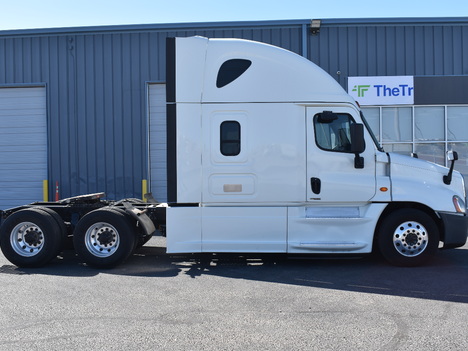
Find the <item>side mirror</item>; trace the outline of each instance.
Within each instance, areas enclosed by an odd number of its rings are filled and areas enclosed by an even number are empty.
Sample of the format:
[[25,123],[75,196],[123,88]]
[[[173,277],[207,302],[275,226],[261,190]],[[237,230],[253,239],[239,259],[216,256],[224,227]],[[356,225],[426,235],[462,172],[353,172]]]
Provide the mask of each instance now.
[[351,147],[351,152],[359,154],[360,153],[364,152],[365,148],[364,132],[364,128],[363,124],[352,124],[350,125]]
[[458,159],[458,153],[455,151],[454,151],[451,150],[447,152],[447,157],[448,161],[457,161]]
[[358,155],[363,152],[364,152],[365,148],[364,132],[364,128],[363,124],[350,124],[351,146],[351,152],[355,153],[355,157],[354,164],[355,168],[360,169],[364,168],[364,158]]

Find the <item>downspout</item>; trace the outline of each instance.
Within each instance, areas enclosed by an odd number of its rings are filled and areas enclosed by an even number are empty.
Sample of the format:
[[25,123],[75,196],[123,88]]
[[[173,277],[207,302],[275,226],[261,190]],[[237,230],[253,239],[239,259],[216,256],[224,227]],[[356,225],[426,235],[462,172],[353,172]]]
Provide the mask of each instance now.
[[307,38],[308,30],[309,29],[308,24],[304,24],[306,23],[302,24],[302,56],[306,58],[308,58],[308,42]]

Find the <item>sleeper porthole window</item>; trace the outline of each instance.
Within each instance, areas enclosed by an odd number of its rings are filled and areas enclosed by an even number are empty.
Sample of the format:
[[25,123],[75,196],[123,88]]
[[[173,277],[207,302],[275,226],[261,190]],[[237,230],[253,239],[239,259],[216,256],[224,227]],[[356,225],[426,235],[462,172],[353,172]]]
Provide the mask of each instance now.
[[218,72],[216,84],[217,88],[221,88],[229,84],[238,78],[250,67],[252,63],[250,60],[242,59],[231,59],[224,62],[221,66]]
[[227,156],[236,156],[240,154],[241,148],[241,126],[239,122],[235,121],[223,121],[220,126],[220,150],[222,155]]

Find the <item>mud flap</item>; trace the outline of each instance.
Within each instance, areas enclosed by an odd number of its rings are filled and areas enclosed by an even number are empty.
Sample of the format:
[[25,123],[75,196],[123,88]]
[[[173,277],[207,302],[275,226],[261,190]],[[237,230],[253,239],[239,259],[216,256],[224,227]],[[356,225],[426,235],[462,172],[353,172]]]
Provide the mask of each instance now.
[[123,204],[125,208],[126,213],[127,213],[140,223],[142,229],[145,234],[145,236],[152,235],[156,230],[155,226],[151,219],[149,218],[145,212],[134,207],[128,202],[123,200]]

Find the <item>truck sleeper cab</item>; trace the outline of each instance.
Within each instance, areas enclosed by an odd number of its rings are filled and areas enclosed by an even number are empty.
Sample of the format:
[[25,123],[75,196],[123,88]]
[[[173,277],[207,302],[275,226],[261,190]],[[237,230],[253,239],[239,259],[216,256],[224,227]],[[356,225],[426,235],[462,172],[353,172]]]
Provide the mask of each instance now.
[[167,45],[168,177],[167,252],[272,252],[295,253],[370,253],[376,248],[394,265],[417,265],[425,261],[436,251],[441,240],[445,248],[463,246],[467,237],[466,196],[462,175],[453,171],[451,184],[445,184],[442,178],[450,172],[444,167],[413,158],[384,152],[367,126],[359,107],[334,79],[313,63],[291,52],[265,44],[237,39],[192,38],[169,38]]
[[0,245],[5,257],[18,266],[33,267],[45,264],[55,257],[71,236],[77,254],[90,266],[109,268],[120,264],[151,237],[158,227],[166,231],[168,253],[232,252],[236,253],[365,254],[378,250],[391,264],[413,266],[426,262],[440,248],[455,248],[466,244],[468,225],[464,182],[460,173],[453,170],[454,156],[450,169],[425,161],[384,151],[378,144],[357,104],[334,79],[313,63],[289,51],[263,43],[237,39],[167,38],[167,136],[168,202],[163,204],[128,199],[104,202],[102,193],[74,197],[55,203],[36,203],[0,212]]

